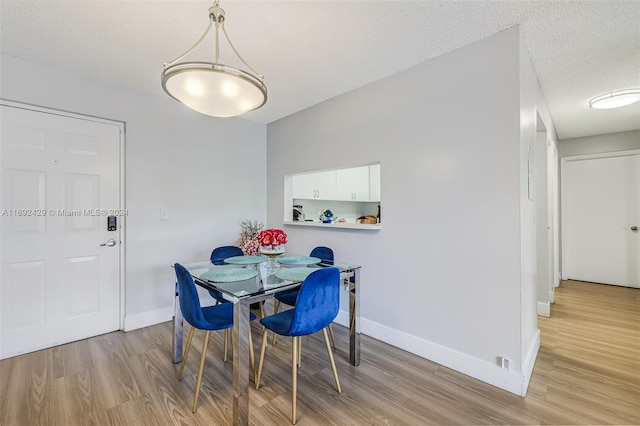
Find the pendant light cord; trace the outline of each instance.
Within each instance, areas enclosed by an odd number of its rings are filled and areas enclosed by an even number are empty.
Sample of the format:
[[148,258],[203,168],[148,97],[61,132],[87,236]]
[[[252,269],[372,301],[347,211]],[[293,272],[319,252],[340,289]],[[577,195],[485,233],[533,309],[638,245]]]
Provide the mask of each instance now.
[[[174,64],[188,55],[202,42],[209,32],[213,24],[213,20],[211,20],[208,26],[202,36],[198,39],[194,45],[181,55],[173,60],[169,62],[167,62],[163,64],[165,68],[166,68]],[[216,59],[216,63],[218,61],[217,57]],[[216,39],[217,41],[217,36]]]
[[215,36],[215,63],[220,65],[219,29],[222,28],[225,37],[229,45],[235,54],[245,66],[251,70],[260,80],[264,80],[264,75],[260,74],[244,60],[231,41],[226,31],[224,24],[224,10],[220,9],[218,4],[218,0],[215,0],[213,5],[210,9],[210,22],[203,34],[188,50],[178,57],[171,61],[163,64],[165,69],[166,68],[173,65],[190,54],[205,38],[208,34],[214,22],[216,27]]
[[[260,74],[247,63],[242,57],[236,49],[230,39],[227,33],[223,22],[221,26],[226,39],[233,51],[240,60],[246,66],[258,77],[262,80],[264,76]],[[216,39],[217,41],[217,36]]]

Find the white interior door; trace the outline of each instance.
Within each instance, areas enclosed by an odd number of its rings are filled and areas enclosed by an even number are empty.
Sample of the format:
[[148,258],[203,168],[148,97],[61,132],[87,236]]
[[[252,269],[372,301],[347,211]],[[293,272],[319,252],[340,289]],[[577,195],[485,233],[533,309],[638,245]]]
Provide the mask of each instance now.
[[640,225],[640,151],[628,151],[604,156],[593,156],[571,157],[563,159],[561,182],[562,186],[562,278],[633,287],[640,287],[640,232],[632,230]]
[[[120,182],[121,125],[2,105],[1,176],[2,199],[1,236],[1,251],[2,279],[0,283],[0,359],[120,329],[120,314],[121,222],[125,212],[121,211]],[[117,216],[117,231],[107,231],[108,215]],[[114,239],[115,245],[100,245]]]

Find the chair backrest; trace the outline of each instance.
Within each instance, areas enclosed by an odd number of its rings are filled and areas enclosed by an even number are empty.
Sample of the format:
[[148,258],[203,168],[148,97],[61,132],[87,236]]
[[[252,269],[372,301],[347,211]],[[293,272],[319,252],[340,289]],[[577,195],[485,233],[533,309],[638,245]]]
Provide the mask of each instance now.
[[318,246],[313,249],[310,254],[311,257],[315,257],[321,259],[323,264],[327,264],[332,265],[334,264],[334,254],[332,249],[328,247],[322,246]]
[[320,268],[306,277],[300,288],[294,309],[293,319],[289,331],[291,336],[299,336],[311,334],[323,329],[333,322],[337,315],[339,310],[339,298],[340,276],[339,270],[336,267]]
[[215,248],[212,252],[210,259],[212,263],[216,265],[220,265],[224,264],[224,259],[231,257],[238,256],[243,256],[244,254],[241,248],[236,246],[223,246]]
[[191,325],[197,328],[204,328],[204,325],[207,323],[203,315],[197,290],[193,278],[186,268],[177,262],[174,266],[177,279],[180,308],[184,319]]

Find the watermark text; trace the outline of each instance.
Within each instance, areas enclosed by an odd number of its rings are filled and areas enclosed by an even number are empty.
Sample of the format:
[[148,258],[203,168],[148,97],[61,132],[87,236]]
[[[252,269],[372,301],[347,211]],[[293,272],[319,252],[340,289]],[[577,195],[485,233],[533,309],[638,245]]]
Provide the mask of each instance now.
[[18,217],[42,217],[46,216],[71,217],[111,216],[128,216],[128,209],[2,209],[1,216]]

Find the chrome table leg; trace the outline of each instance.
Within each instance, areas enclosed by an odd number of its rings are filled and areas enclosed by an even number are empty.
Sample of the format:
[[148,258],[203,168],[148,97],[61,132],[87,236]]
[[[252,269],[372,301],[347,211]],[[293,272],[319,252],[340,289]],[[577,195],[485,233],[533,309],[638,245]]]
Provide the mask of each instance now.
[[173,363],[180,363],[182,359],[183,353],[183,319],[179,303],[179,297],[176,283],[175,298],[175,309],[172,328],[173,328],[172,346],[173,348]]
[[359,315],[360,311],[357,285],[359,282],[360,269],[356,269],[354,272],[353,280],[349,280],[349,329],[350,351],[350,363],[357,367],[360,363],[360,338]]
[[251,298],[243,298],[234,303],[234,326],[232,331],[233,335],[232,343],[233,349],[233,417],[232,421],[233,425],[249,425],[249,373],[250,369],[249,346],[250,318],[250,310]]

